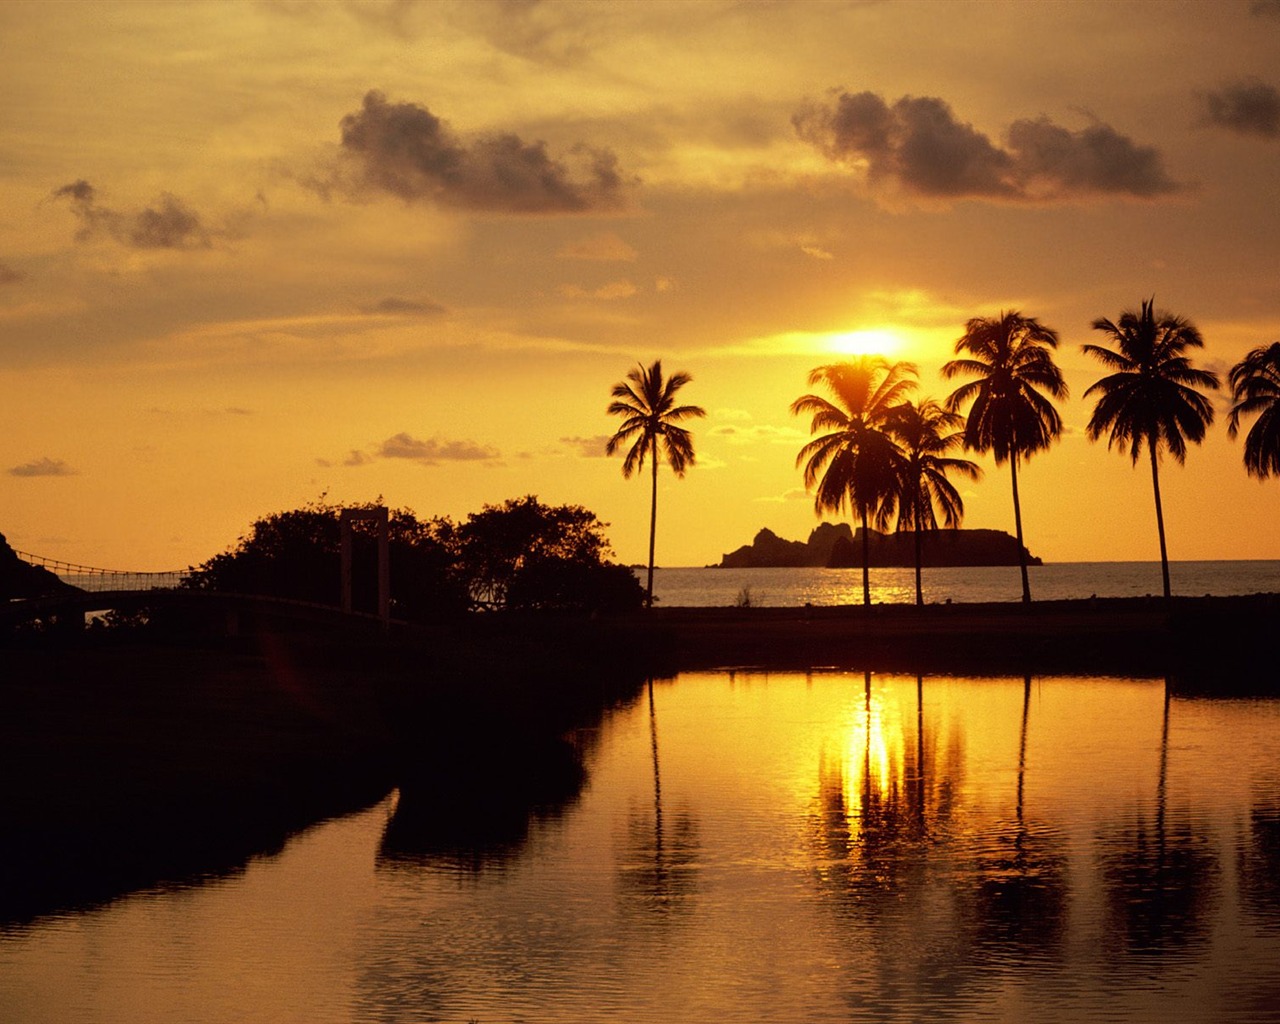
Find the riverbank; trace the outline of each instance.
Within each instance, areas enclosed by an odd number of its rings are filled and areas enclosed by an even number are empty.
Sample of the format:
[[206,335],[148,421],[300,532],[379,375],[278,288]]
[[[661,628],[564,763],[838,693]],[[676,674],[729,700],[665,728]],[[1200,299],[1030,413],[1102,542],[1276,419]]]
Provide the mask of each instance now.
[[684,669],[744,666],[799,669],[832,666],[923,673],[1071,673],[1168,677],[1189,687],[1247,691],[1272,684],[1273,650],[1271,640],[1280,624],[1280,595],[1263,595],[1217,598],[1121,598],[1034,602],[1028,605],[1006,603],[768,608],[659,608],[650,613],[674,664]]

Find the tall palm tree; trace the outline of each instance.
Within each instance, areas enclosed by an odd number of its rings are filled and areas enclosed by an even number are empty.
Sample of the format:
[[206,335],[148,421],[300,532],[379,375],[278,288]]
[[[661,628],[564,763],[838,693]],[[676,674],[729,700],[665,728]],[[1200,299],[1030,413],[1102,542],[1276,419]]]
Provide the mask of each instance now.
[[1016,533],[1024,604],[1031,602],[1017,476],[1019,462],[1046,448],[1061,435],[1061,420],[1052,402],[1068,397],[1068,387],[1051,354],[1059,341],[1055,331],[1016,311],[1001,312],[996,318],[971,318],[955,347],[956,354],[968,353],[968,357],[949,361],[940,369],[945,379],[966,375],[977,378],[960,386],[946,399],[947,408],[953,411],[970,402],[965,429],[965,448],[994,454],[997,464],[1010,462]]
[[629,372],[625,380],[614,385],[607,413],[624,417],[623,422],[606,444],[606,453],[611,455],[625,445],[630,444],[623,462],[623,475],[627,479],[649,459],[652,467],[652,486],[646,606],[652,607],[657,505],[657,477],[660,452],[677,477],[682,477],[688,467],[696,463],[692,434],[680,425],[680,421],[705,416],[705,410],[695,405],[676,405],[675,393],[692,380],[691,374],[681,371],[664,378],[660,359],[647,369],[641,364]]
[[1135,465],[1144,446],[1149,453],[1160,549],[1164,597],[1171,595],[1168,561],[1158,470],[1161,450],[1167,450],[1179,465],[1185,462],[1188,441],[1200,444],[1215,415],[1211,402],[1198,388],[1217,389],[1220,383],[1215,373],[1192,367],[1185,350],[1204,347],[1199,330],[1187,319],[1154,309],[1154,299],[1143,301],[1140,312],[1124,311],[1117,322],[1102,318],[1093,321],[1092,328],[1105,333],[1115,343],[1115,349],[1087,344],[1082,348],[1113,372],[1090,385],[1084,397],[1097,393],[1098,397],[1086,431],[1092,441],[1106,434],[1109,447],[1127,448]]
[[924,530],[937,530],[939,511],[947,528],[958,526],[963,516],[963,499],[946,476],[950,471],[974,480],[981,477],[981,469],[970,460],[951,457],[947,454],[963,445],[963,418],[931,399],[925,398],[915,402],[905,402],[894,410],[889,427],[905,453],[899,500],[898,528],[905,526],[914,532],[916,604],[922,606],[922,547]]
[[1245,439],[1244,462],[1247,472],[1261,480],[1273,475],[1280,476],[1280,341],[1253,349],[1228,372],[1234,405],[1228,417],[1228,433],[1233,440],[1237,435],[1241,416],[1257,415],[1257,419],[1249,430]]
[[882,528],[891,521],[897,500],[897,485],[905,455],[889,431],[893,411],[916,386],[917,368],[910,362],[889,363],[881,357],[865,356],[844,363],[825,365],[810,371],[808,385],[823,384],[831,393],[832,399],[809,393],[791,403],[792,414],[812,414],[810,434],[824,433],[805,444],[797,455],[796,465],[804,464],[804,485],[815,492],[815,512],[843,512],[846,507],[855,510],[862,527],[863,604],[870,605],[869,572],[869,521]]

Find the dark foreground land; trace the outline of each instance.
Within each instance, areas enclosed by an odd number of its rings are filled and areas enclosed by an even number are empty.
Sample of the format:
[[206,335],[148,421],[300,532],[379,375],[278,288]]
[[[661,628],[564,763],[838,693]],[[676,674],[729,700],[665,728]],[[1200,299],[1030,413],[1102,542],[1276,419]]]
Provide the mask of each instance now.
[[1181,688],[1227,692],[1280,692],[1280,664],[1273,639],[1280,628],[1280,594],[1216,598],[1123,598],[1038,602],[1028,605],[1002,603],[774,608],[701,608],[657,610],[651,615],[679,669],[743,666],[799,669],[827,666],[941,674],[1091,674],[1165,677]]
[[380,852],[385,859],[449,858],[473,865],[521,846],[531,815],[560,813],[582,790],[584,746],[607,709],[640,698],[646,677],[711,667],[842,668],[932,674],[1110,674],[1167,678],[1176,692],[1280,694],[1275,645],[1280,596],[1246,598],[1084,601],[1019,605],[764,609],[667,609],[616,621],[483,616],[391,637],[300,631],[263,622],[247,635],[229,639],[127,631],[8,639],[0,651],[0,927],[64,908],[92,905],[139,888],[240,870],[251,857],[276,850],[296,831],[319,820],[371,804],[396,786],[402,795]]

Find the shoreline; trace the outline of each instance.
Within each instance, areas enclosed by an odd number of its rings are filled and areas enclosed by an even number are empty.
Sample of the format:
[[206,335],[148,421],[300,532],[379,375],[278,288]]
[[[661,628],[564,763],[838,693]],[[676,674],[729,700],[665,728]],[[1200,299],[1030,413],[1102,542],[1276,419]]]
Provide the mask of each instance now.
[[880,670],[933,672],[1135,674],[1186,680],[1187,685],[1229,686],[1229,673],[1271,669],[1274,655],[1268,640],[1280,624],[1280,594],[1256,594],[1230,597],[1092,598],[1031,602],[993,602],[914,605],[654,608],[648,615],[655,629],[666,634],[678,670],[753,666],[779,669],[842,666]]

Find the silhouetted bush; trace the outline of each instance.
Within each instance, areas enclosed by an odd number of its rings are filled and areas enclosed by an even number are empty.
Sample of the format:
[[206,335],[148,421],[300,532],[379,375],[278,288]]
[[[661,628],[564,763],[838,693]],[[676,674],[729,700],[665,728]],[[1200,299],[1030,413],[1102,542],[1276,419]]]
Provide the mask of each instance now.
[[[316,502],[299,509],[273,514],[256,521],[232,550],[215,556],[193,570],[183,585],[192,588],[295,599],[335,606],[341,604],[340,506]],[[453,523],[443,519],[420,521],[412,511],[397,508],[389,513],[389,561],[393,615],[418,620],[442,613],[460,612],[468,606],[468,595],[452,549]],[[359,521],[352,523],[352,583],[354,608],[366,611],[376,611],[376,537],[372,525]]]
[[472,513],[456,530],[458,558],[476,606],[493,608],[620,611],[640,607],[644,594],[630,569],[606,561],[609,549],[602,522],[589,510],[575,505],[546,506],[531,495]]
[[[629,568],[607,561],[609,550],[603,524],[592,512],[574,505],[547,506],[530,496],[484,507],[459,524],[445,517],[421,520],[409,510],[392,510],[389,515],[389,550],[392,615],[416,622],[472,608],[496,609],[618,612],[638,608],[643,600],[642,588]],[[255,522],[234,548],[194,568],[184,587],[295,599],[335,606],[341,603],[341,507],[317,501],[299,509],[273,514]],[[352,524],[352,583],[354,608],[366,611],[376,610],[376,536],[373,525],[358,520]]]

